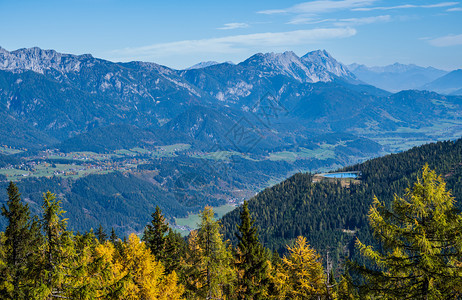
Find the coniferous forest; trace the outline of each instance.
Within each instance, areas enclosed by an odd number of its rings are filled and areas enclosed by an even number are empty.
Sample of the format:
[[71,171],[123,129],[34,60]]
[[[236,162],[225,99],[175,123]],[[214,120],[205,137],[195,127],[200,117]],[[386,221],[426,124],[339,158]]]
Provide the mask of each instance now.
[[[368,223],[368,212],[375,195],[389,207],[396,195],[404,195],[405,191],[416,179],[423,166],[428,163],[429,167],[443,176],[449,189],[457,200],[456,207],[462,208],[462,140],[431,143],[407,151],[370,160],[363,163],[344,168],[338,171],[361,171],[361,178],[357,184],[352,184],[343,188],[339,181],[329,180],[313,183],[311,174],[297,174],[275,186],[266,189],[249,201],[249,208],[256,221],[262,243],[273,251],[277,251],[282,255],[285,251],[285,245],[290,243],[300,235],[305,236],[313,247],[322,254],[325,259],[329,251],[329,258],[334,265],[350,257],[359,258],[355,244],[356,237],[369,243],[373,242]],[[229,239],[235,244],[236,225],[239,220],[239,211],[233,211],[223,217],[222,221],[225,239]]]
[[199,228],[185,238],[171,230],[161,210],[157,207],[145,228],[141,239],[133,233],[127,237],[118,237],[114,230],[101,227],[84,233],[69,231],[60,199],[50,191],[43,194],[41,215],[32,216],[15,183],[10,183],[7,190],[8,201],[2,208],[2,216],[7,222],[6,230],[0,235],[0,295],[2,299],[356,299],[459,299],[462,295],[462,235],[460,231],[462,220],[458,202],[461,194],[462,144],[460,140],[455,142],[440,142],[419,147],[400,154],[385,156],[343,170],[361,170],[361,181],[342,186],[338,181],[313,182],[310,174],[298,174],[278,185],[264,191],[219,221],[215,220],[212,207],[207,207],[201,212]]

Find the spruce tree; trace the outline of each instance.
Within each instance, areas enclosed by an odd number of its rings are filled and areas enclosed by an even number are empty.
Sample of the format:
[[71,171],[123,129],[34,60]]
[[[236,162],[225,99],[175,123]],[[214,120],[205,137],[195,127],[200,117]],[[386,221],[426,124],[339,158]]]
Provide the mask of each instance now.
[[144,231],[143,240],[154,255],[160,261],[164,262],[165,258],[166,235],[169,229],[168,223],[166,221],[159,207],[156,205],[156,210],[152,215],[152,219],[151,223],[146,226]]
[[235,264],[238,270],[237,287],[237,293],[238,299],[266,299],[269,281],[268,274],[268,259],[264,248],[258,239],[257,229],[254,225],[254,220],[251,218],[247,201],[245,201],[240,213],[241,225],[238,225],[239,233],[235,233],[239,243],[235,252]]
[[374,235],[382,245],[378,250],[364,244],[357,240],[357,244],[362,254],[374,264],[375,268],[371,269],[364,266],[357,266],[366,282],[361,288],[362,292],[388,299],[437,299],[448,298],[454,299],[462,297],[462,235],[461,231],[462,217],[454,208],[455,201],[450,192],[446,190],[445,183],[434,171],[430,171],[427,164],[423,169],[422,174],[412,188],[408,188],[403,198],[395,195],[392,208],[388,210],[376,197],[369,212],[369,221]]
[[116,245],[119,241],[119,239],[115,232],[114,228],[112,226],[111,230],[111,234],[109,238],[109,240],[110,240],[112,244]]
[[107,235],[104,230],[101,224],[100,224],[97,230],[96,234],[97,240],[98,238],[99,243],[104,243],[107,239]]
[[164,260],[162,261],[165,267],[166,274],[170,274],[173,271],[177,271],[182,268],[181,263],[181,259],[184,258],[186,245],[185,240],[181,237],[180,233],[175,232],[170,228],[166,237],[166,242],[164,252]]
[[0,261],[4,261],[4,265],[0,263],[0,295],[2,299],[24,299],[30,297],[32,292],[32,285],[34,272],[38,250],[40,246],[40,235],[38,222],[30,217],[30,213],[28,205],[22,203],[19,191],[14,183],[11,182],[7,188],[8,196],[7,206],[3,205],[1,209],[1,214],[7,219],[8,223],[0,247],[2,248]]

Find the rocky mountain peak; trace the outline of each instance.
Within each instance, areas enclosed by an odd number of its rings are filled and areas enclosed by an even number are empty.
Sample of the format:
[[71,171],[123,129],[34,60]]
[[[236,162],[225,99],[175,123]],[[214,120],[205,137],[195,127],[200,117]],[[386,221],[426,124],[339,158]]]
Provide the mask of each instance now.
[[340,63],[334,58],[325,50],[315,50],[306,54],[301,58],[304,62],[311,63],[324,68],[327,71],[339,77],[345,77],[351,79],[356,79],[355,75],[349,71],[347,67]]
[[13,51],[10,52],[2,48],[0,51],[0,70],[19,71],[30,70],[42,74],[47,70],[53,69],[62,72],[80,71],[82,60],[93,58],[90,54],[81,55],[81,56],[59,53],[54,50],[46,50],[36,47],[24,48]]
[[254,55],[240,64],[244,66],[252,66],[264,71],[265,75],[284,75],[292,78],[300,82],[317,82],[321,81],[325,82],[330,81],[334,78],[324,70],[313,64],[307,64],[292,51],[288,51],[281,53],[259,53]]

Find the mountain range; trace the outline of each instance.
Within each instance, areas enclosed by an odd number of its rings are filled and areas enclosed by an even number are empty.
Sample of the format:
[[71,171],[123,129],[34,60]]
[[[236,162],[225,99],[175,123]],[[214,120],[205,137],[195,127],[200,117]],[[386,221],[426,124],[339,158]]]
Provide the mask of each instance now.
[[125,63],[116,63],[94,58],[90,55],[75,56],[37,48],[30,48],[10,52],[0,49],[0,64],[1,112],[20,120],[52,138],[62,140],[101,126],[120,123],[126,123],[140,127],[158,126],[186,110],[192,105],[215,106],[219,100],[224,105],[235,104],[239,100],[237,107],[241,108],[244,98],[254,101],[268,90],[273,90],[274,78],[280,76],[286,84],[324,81],[332,81],[336,76],[328,71],[331,66],[324,67],[311,62],[309,58],[300,59],[293,53],[289,52],[282,54],[257,54],[239,65],[221,64],[198,70],[177,71],[152,63],[137,62]]
[[[184,122],[182,133],[197,126],[200,118],[184,118],[174,121],[180,114],[194,113],[194,107],[217,110],[217,114],[210,113],[205,117],[227,120],[228,128],[243,117],[250,122],[245,126],[272,140],[290,140],[295,135],[310,137],[331,132],[348,132],[370,138],[377,132],[392,131],[399,127],[414,126],[414,107],[407,103],[399,103],[400,109],[396,109],[396,103],[388,102],[396,97],[387,92],[365,84],[353,73],[359,69],[347,68],[324,50],[312,51],[301,57],[290,51],[282,53],[258,53],[238,64],[225,63],[185,70],[175,70],[153,63],[139,62],[117,63],[95,58],[88,54],[79,56],[59,53],[55,51],[29,48],[9,52],[0,48],[0,114],[5,116],[0,130],[6,132],[14,121],[25,124],[18,129],[23,139],[12,141],[12,146],[26,147],[51,145],[96,128],[118,124],[127,124],[141,129],[166,126],[169,122]],[[459,101],[452,98],[424,92],[401,92],[399,97],[409,98],[408,94],[425,99],[435,112],[447,105],[459,105]],[[271,124],[271,130],[258,116],[264,110],[263,105],[278,105],[281,114]],[[419,116],[418,120],[439,118],[436,113],[425,116]],[[210,126],[225,127],[219,122],[209,121]],[[225,128],[217,128],[216,132],[225,132]],[[431,68],[432,73],[442,73]],[[449,111],[446,117],[453,118]],[[217,117],[226,113],[226,118]],[[400,70],[406,67],[394,66]]]
[[[369,84],[324,50],[311,51],[300,57],[289,51],[282,53],[258,53],[239,63],[211,63],[184,70],[176,70],[150,62],[116,63],[86,55],[74,55],[36,48],[22,49],[10,52],[0,47],[0,132],[3,150],[23,153],[2,156],[3,174],[19,179],[32,207],[40,208],[40,193],[30,193],[33,187],[54,190],[69,201],[64,201],[65,209],[76,214],[70,219],[78,231],[101,223],[106,226],[114,226],[123,234],[141,229],[157,203],[170,219],[198,211],[204,204],[223,205],[228,198],[241,199],[300,170],[316,170],[343,166],[387,153],[401,151],[426,142],[460,138],[462,131],[462,97],[443,95],[428,91],[408,90],[392,93]],[[80,176],[75,169],[87,171],[102,170],[98,175]],[[98,191],[96,199],[88,199],[88,190]],[[97,211],[91,209],[90,203],[94,200],[99,204]],[[143,208],[135,208],[139,197],[143,202]],[[127,210],[133,211],[129,219],[124,214]],[[86,150],[94,157],[90,164]],[[142,187],[146,192],[139,192],[137,187]],[[11,177],[0,177],[5,182]]]
[[462,69],[458,69],[451,72],[439,78],[438,78],[431,82],[423,86],[423,89],[427,89],[430,90],[435,91],[442,94],[462,95]]
[[359,79],[367,83],[391,92],[397,92],[402,90],[417,89],[421,89],[427,84],[447,74],[447,71],[442,70],[431,67],[422,67],[412,64],[407,65],[396,63],[391,65],[379,67],[369,67],[359,64],[354,64],[348,65],[348,69]]

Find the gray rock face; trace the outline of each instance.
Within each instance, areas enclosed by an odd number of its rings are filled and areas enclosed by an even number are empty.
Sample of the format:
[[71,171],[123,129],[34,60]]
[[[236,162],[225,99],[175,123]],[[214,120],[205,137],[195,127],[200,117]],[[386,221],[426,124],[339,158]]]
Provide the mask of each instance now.
[[300,59],[307,63],[311,63],[315,65],[323,67],[326,71],[338,77],[349,79],[356,79],[356,76],[351,72],[350,72],[346,66],[340,63],[335,59],[325,50],[318,50],[307,53]]
[[43,50],[37,47],[33,47],[35,48],[21,49],[9,52],[1,47],[0,50],[0,69],[16,72],[20,71],[29,70],[39,73],[44,74],[45,71],[52,69],[63,73],[74,72],[78,72],[80,69],[83,62],[93,59],[93,57],[89,54],[79,55],[81,56],[59,53],[53,50]]

